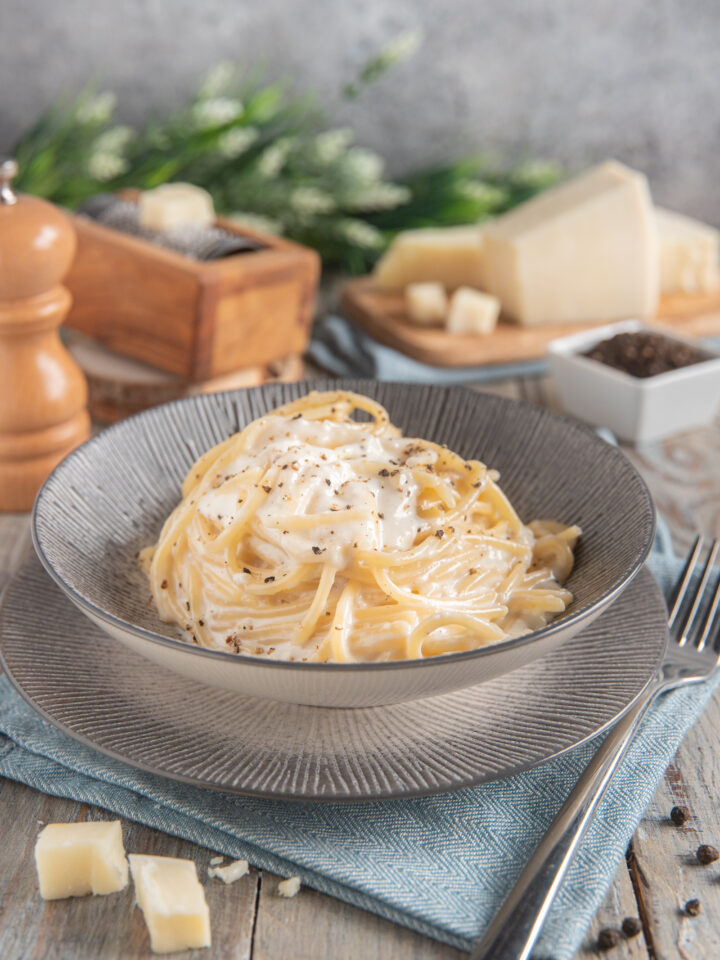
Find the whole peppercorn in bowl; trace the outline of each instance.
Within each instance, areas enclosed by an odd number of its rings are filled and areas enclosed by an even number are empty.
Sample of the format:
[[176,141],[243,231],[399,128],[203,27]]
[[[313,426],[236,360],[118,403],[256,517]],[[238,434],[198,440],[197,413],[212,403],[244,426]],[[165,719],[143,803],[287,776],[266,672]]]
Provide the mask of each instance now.
[[720,353],[680,337],[673,332],[637,321],[626,321],[554,340],[548,350],[550,368],[565,410],[585,422],[610,429],[620,439],[635,443],[652,442],[702,426],[712,421],[720,408]]

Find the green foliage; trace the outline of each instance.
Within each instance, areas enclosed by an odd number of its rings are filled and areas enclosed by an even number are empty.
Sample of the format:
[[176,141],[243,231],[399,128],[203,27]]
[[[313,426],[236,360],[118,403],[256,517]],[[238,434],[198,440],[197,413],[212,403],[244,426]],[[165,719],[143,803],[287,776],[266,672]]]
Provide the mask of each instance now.
[[372,57],[361,67],[355,80],[344,87],[343,94],[348,99],[356,99],[364,90],[368,86],[376,82],[393,67],[411,57],[422,44],[422,34],[417,31],[411,31],[400,35],[388,44],[376,55]]
[[[293,96],[285,83],[263,84],[255,78],[242,82],[231,65],[221,64],[211,72],[192,101],[162,122],[152,122],[141,131],[112,123],[115,96],[86,89],[75,100],[61,99],[22,138],[13,151],[19,165],[18,188],[74,209],[92,195],[131,186],[148,189],[173,179],[191,182],[209,189],[218,211],[238,221],[287,235],[318,250],[326,263],[354,273],[369,269],[397,230],[415,227],[469,223],[497,214],[557,179],[559,171],[547,165],[527,164],[507,172],[494,171],[480,160],[466,160],[416,174],[398,183],[385,178],[383,160],[376,154],[354,144],[352,130],[327,128],[311,99]],[[345,90],[351,98],[410,53],[418,38],[408,35],[389,46],[360,70],[357,80]]]
[[401,207],[372,216],[374,224],[384,231],[394,232],[406,229],[439,226],[448,226],[481,221],[498,215],[558,181],[561,175],[560,168],[551,163],[528,162],[503,171],[496,168],[482,158],[463,160],[417,173],[401,182],[410,190],[411,199]]

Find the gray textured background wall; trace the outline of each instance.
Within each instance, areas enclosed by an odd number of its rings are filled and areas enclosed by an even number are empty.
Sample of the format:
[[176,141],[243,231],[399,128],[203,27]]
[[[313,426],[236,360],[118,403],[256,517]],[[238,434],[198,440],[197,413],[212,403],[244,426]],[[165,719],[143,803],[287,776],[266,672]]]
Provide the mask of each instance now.
[[[716,0],[323,0],[0,0],[0,147],[6,149],[63,87],[72,89],[94,77],[118,93],[120,119],[137,122],[170,105],[178,105],[210,66],[225,58],[265,66],[268,77],[289,76],[302,88],[316,91],[333,120],[353,125],[361,142],[384,153],[395,173],[480,147],[507,161],[527,156],[554,158],[576,168],[612,155],[647,171],[657,200],[720,224],[720,2]],[[373,52],[402,31],[418,28],[426,36],[421,51],[353,103],[342,103],[337,92]]]

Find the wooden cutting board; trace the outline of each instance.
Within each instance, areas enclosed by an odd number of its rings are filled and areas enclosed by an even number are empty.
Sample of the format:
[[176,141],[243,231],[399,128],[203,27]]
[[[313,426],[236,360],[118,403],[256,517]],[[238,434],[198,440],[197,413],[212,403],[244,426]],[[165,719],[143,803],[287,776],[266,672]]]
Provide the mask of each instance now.
[[[538,327],[523,327],[501,318],[495,331],[491,335],[451,334],[440,327],[420,327],[409,322],[402,293],[377,290],[370,277],[362,277],[346,283],[341,294],[341,306],[343,313],[373,338],[421,362],[435,366],[451,367],[505,364],[541,359],[545,355],[548,344],[554,339],[583,331],[606,323],[551,324]],[[674,295],[661,297],[657,318],[657,322],[684,336],[693,337],[720,336],[720,289],[711,295]]]

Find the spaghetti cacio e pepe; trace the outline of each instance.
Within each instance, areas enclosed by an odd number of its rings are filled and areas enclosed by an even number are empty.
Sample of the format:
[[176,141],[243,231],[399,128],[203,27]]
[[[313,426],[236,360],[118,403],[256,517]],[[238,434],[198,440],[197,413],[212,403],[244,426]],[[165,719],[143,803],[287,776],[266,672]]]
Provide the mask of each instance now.
[[[158,542],[140,553],[160,617],[179,626],[185,639],[207,647],[278,659],[347,662],[418,658],[477,648],[538,628],[565,609],[573,596],[561,585],[570,573],[579,528],[538,519],[525,526],[499,487],[497,473],[476,460],[466,460],[442,446],[423,439],[403,437],[380,404],[362,395],[340,391],[311,393],[260,418],[201,456],[184,479],[181,501],[164,524]],[[354,411],[365,411],[370,420],[353,420]]]

